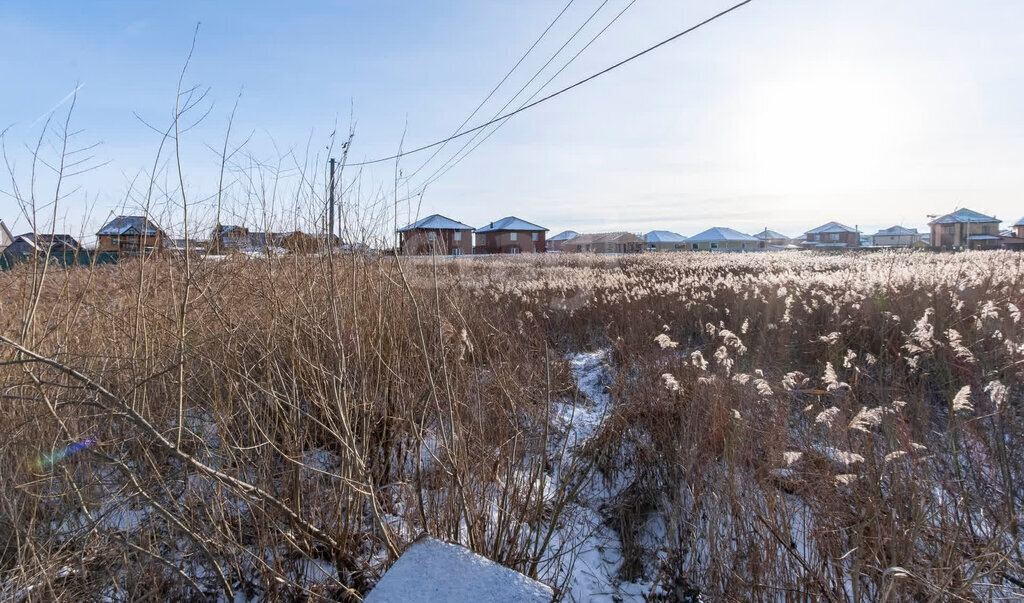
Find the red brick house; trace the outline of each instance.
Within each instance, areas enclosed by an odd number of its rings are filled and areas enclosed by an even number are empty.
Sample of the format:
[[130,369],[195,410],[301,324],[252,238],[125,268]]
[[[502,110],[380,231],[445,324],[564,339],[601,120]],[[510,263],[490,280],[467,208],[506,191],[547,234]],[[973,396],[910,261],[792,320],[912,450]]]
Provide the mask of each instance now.
[[857,229],[833,221],[808,231],[805,234],[806,240],[801,244],[808,248],[853,248],[860,247],[860,235]]
[[545,238],[547,229],[513,216],[509,216],[491,223],[486,226],[476,229],[476,245],[474,249],[478,253],[498,254],[505,253],[543,253],[547,250]]
[[472,240],[473,227],[469,226],[438,214],[434,214],[397,230],[400,237],[400,249],[404,255],[465,255],[472,254],[473,249]]

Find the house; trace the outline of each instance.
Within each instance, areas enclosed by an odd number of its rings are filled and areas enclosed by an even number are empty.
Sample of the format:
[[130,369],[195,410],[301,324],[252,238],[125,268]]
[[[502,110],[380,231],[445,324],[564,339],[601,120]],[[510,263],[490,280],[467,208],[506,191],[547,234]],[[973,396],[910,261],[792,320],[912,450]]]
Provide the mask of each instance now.
[[583,234],[564,242],[561,250],[568,252],[601,253],[640,253],[644,247],[644,241],[637,235],[626,232],[610,232],[606,233]]
[[513,216],[508,216],[475,230],[476,244],[474,249],[476,253],[498,254],[505,253],[542,253],[546,251],[545,237],[547,229]]
[[686,237],[670,231],[660,230],[654,230],[643,236],[646,243],[646,248],[651,251],[674,251],[683,250],[685,246]]
[[0,254],[13,242],[13,237],[10,231],[2,220],[0,220]]
[[[1023,217],[1015,223],[1012,227],[1015,236],[1018,238],[1024,239],[1024,217]],[[0,225],[2,225],[1,221]]]
[[224,225],[218,224],[211,233],[210,242],[210,248],[212,252],[220,254],[232,251],[238,251],[249,247],[251,243],[250,232],[248,228],[242,226],[232,225]]
[[860,235],[857,229],[833,221],[808,231],[805,233],[806,239],[802,245],[811,248],[855,248],[861,245]]
[[423,255],[440,254],[463,255],[472,253],[472,227],[435,213],[398,230],[400,237],[400,247],[404,255]]
[[984,249],[998,247],[1002,244],[1002,239],[999,235],[1000,230],[999,225],[1001,221],[995,218],[964,208],[937,218],[929,223],[931,234],[931,247],[941,249],[970,248]]
[[785,248],[791,244],[791,239],[780,233],[766,228],[762,231],[752,236],[762,242],[766,248]]
[[571,230],[567,230],[546,239],[547,251],[551,252],[554,251],[561,251],[563,243],[581,235],[579,233]]
[[1015,227],[1000,232],[1001,242],[1001,246],[1006,249],[1017,250],[1017,251],[1024,250],[1024,238],[1018,234],[1022,230]]
[[687,249],[695,251],[704,250],[727,251],[753,251],[763,248],[765,244],[761,241],[751,236],[726,227],[713,227],[687,239]]
[[165,234],[160,227],[146,217],[142,216],[118,216],[106,224],[97,232],[98,252],[112,252],[132,254],[147,253],[161,249],[164,245]]
[[40,234],[26,233],[13,238],[11,243],[3,252],[4,256],[11,259],[23,259],[36,255],[74,253],[80,251],[81,246],[71,235],[63,234]]
[[885,229],[880,230],[871,236],[871,245],[875,247],[911,247],[920,243],[921,239],[921,235],[916,228],[911,229],[896,225]]

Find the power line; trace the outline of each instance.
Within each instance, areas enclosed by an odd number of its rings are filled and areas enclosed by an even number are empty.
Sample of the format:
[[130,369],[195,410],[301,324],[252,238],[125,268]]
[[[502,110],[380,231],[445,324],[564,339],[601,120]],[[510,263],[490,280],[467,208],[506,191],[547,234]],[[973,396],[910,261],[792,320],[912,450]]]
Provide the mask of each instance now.
[[[459,157],[460,153],[468,147],[483,131],[478,132],[460,148],[458,152],[433,173],[420,185],[416,187],[419,192],[444,175],[464,160],[492,136],[510,120],[506,119],[489,132],[471,148]],[[634,5],[637,0],[631,0],[611,21],[594,36],[572,57],[524,102],[521,108],[534,99],[559,75],[568,67],[609,29]]]
[[441,140],[407,151],[386,157],[350,164],[352,166],[364,166],[392,160],[423,151],[475,132],[543,103],[606,74],[686,35],[746,5],[754,0],[744,0],[708,18],[701,22],[600,71],[555,92],[506,114],[493,119],[485,123],[463,131]]
[[[610,0],[604,0],[575,31],[516,93],[516,94],[492,115],[492,119],[496,118],[518,99],[527,89],[561,54],[591,22],[607,4]],[[443,170],[455,160],[456,164],[460,162],[459,155],[477,139],[485,131],[481,129],[476,131],[472,137],[467,141],[449,158],[426,179],[428,183],[433,181],[434,176]],[[526,104],[535,98],[549,83],[581,54],[598,37],[612,24],[610,24],[603,29],[586,45],[578,52],[522,104]],[[425,167],[425,163],[408,177],[411,179]],[[613,24],[617,20],[618,16],[612,20]],[[637,0],[631,0],[630,6]],[[476,149],[477,144],[470,152]]]
[[[540,35],[518,60],[499,82],[476,107],[472,112],[459,126],[455,128],[453,135],[457,134],[480,110],[506,82],[538,45],[542,41],[576,0],[569,0],[568,2],[548,25]],[[426,166],[445,147],[446,141],[418,168],[410,175],[410,178],[414,176]]]

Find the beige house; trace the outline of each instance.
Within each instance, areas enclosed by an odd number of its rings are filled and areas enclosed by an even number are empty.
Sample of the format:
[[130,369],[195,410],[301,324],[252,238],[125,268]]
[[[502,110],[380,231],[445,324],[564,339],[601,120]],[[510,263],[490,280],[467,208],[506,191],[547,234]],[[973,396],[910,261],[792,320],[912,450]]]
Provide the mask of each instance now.
[[570,252],[599,253],[640,253],[644,247],[644,241],[637,235],[626,232],[611,232],[580,235],[564,243],[561,251]]
[[916,229],[910,229],[896,225],[886,229],[881,230],[871,236],[871,245],[877,247],[910,247],[918,245],[921,241],[921,234]]
[[656,230],[647,233],[644,237],[647,251],[680,251],[685,249],[686,237],[674,232],[661,230]]
[[567,230],[546,239],[546,250],[550,252],[555,251],[561,251],[564,243],[577,237],[581,234],[571,230]]
[[791,244],[791,239],[776,231],[766,229],[753,235],[753,237],[764,243],[768,248],[781,247],[785,247]]
[[749,251],[754,251],[765,248],[765,243],[751,236],[726,227],[714,227],[688,238],[686,242],[686,249],[694,251],[732,251],[736,252]]
[[947,249],[967,248],[976,249],[984,249],[1000,247],[1002,243],[999,226],[1001,220],[964,208],[937,218],[929,223],[931,231],[931,244],[932,248]]

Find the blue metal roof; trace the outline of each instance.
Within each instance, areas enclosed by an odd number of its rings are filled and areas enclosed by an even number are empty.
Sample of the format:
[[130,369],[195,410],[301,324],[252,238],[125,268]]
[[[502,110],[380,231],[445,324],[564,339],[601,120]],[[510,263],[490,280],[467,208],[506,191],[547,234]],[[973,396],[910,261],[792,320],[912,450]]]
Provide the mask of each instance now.
[[114,236],[129,235],[133,235],[156,236],[162,232],[159,226],[144,216],[118,216],[106,224],[98,231],[97,235],[110,235]]
[[727,227],[714,227],[688,238],[686,242],[706,242],[729,241],[754,242],[760,242],[755,238]]
[[872,236],[882,236],[905,235],[914,235],[918,234],[917,229],[910,229],[900,226],[892,226],[892,227],[880,230]]
[[513,216],[509,216],[491,223],[486,226],[476,229],[477,233],[493,232],[500,231],[547,231],[548,229]]
[[857,232],[855,229],[837,222],[832,221],[806,232],[805,234],[839,233],[852,233]]
[[1015,223],[1013,225],[1014,227],[1019,226],[1024,226],[1024,217],[1023,217]]
[[645,234],[646,241],[649,243],[672,243],[683,242],[687,240],[686,237],[674,232],[662,230],[655,230]]
[[754,234],[753,236],[759,240],[778,239],[788,239],[790,238],[776,231],[765,229],[765,230]]
[[982,222],[1000,222],[994,217],[988,216],[972,210],[964,208],[938,218],[928,224],[971,223]]
[[567,241],[580,236],[580,233],[571,230],[567,230],[562,232],[558,234],[547,238],[547,241]]
[[446,230],[472,230],[472,227],[443,216],[439,214],[435,214],[417,221],[405,227],[398,229],[398,232],[404,232],[419,229]]

